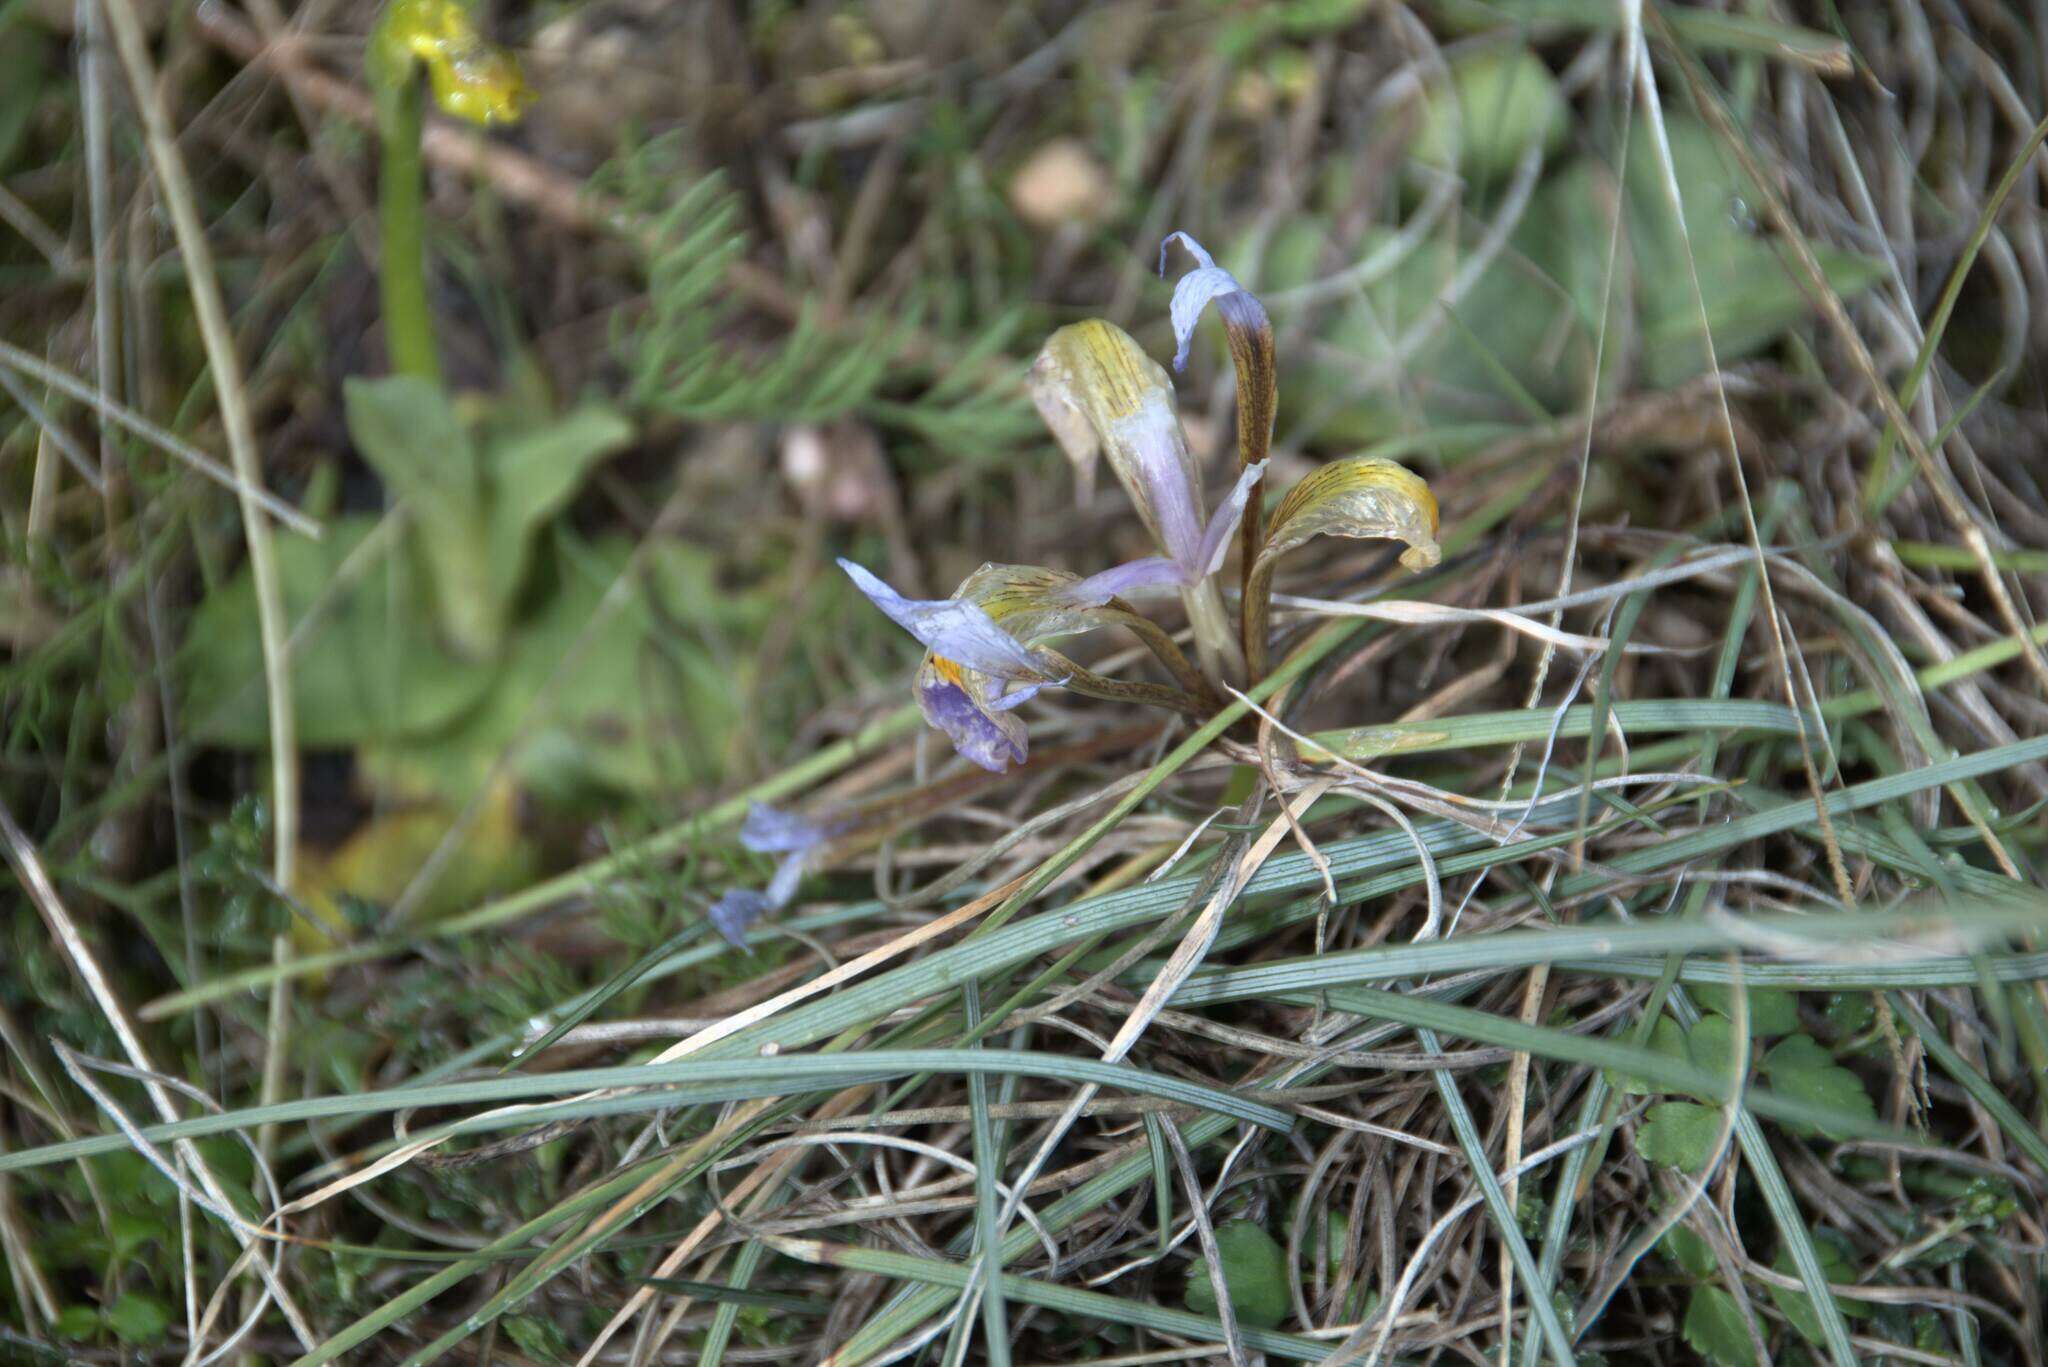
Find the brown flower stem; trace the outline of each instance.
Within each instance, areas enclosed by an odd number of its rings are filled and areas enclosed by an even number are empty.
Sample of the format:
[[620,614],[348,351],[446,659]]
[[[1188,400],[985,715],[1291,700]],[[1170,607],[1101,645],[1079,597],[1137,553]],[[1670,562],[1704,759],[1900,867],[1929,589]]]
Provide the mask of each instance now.
[[1187,694],[1202,700],[1211,708],[1221,705],[1221,697],[1212,681],[1188,659],[1168,633],[1156,623],[1132,610],[1121,599],[1113,599],[1109,606],[1126,615],[1122,621],[1147,647]]
[[1269,665],[1269,625],[1273,558],[1253,554],[1248,558],[1244,575],[1241,606],[1243,636],[1249,678],[1254,684],[1264,677]]

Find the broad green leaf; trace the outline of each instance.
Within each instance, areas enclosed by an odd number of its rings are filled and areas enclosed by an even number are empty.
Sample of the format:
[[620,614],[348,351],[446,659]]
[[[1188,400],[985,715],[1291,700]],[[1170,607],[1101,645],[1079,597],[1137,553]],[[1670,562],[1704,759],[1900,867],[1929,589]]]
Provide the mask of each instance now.
[[679,544],[662,544],[646,557],[646,577],[622,586],[620,600],[607,608],[607,595],[632,553],[623,539],[605,538],[586,544],[564,532],[557,535],[561,578],[533,608],[508,642],[506,656],[490,674],[489,693],[452,728],[362,749],[364,775],[386,790],[466,801],[483,783],[501,753],[507,753],[523,790],[560,803],[607,792],[647,792],[699,782],[717,773],[725,740],[740,723],[749,690],[687,631],[664,624],[667,610],[686,613],[685,622],[734,624],[742,620],[712,585],[703,553]]
[[[1630,142],[1628,175],[1629,241],[1636,255],[1637,305],[1648,378],[1653,387],[1668,388],[1704,372],[1709,356],[1700,336],[1700,297],[1703,301],[1716,357],[1721,365],[1756,354],[1808,314],[1810,307],[1773,247],[1760,237],[1748,216],[1761,197],[1728,165],[1711,130],[1697,119],[1667,118],[1672,163],[1684,202],[1684,233],[1674,218],[1654,139],[1643,137]],[[1814,248],[1830,285],[1844,297],[1859,293],[1880,277],[1882,266],[1874,259],[1818,244]]]
[[466,416],[436,385],[409,375],[349,380],[345,390],[348,428],[358,450],[407,508],[415,528],[414,543],[430,571],[439,618],[451,644],[468,659],[495,659],[509,628],[513,606],[526,579],[537,530],[568,501],[594,464],[631,441],[632,427],[612,410],[593,405],[536,426],[521,407],[498,415],[487,401]]
[[[1813,1232],[1814,1247],[1827,1282],[1833,1285],[1852,1283],[1857,1279],[1852,1247],[1843,1236],[1830,1228]],[[1824,1345],[1825,1341],[1812,1299],[1805,1291],[1770,1285],[1766,1290],[1796,1331],[1811,1344]],[[1867,1302],[1834,1294],[1832,1300],[1843,1315],[1852,1318],[1865,1317],[1872,1313],[1872,1306]],[[1781,1247],[1773,1262],[1773,1269],[1788,1276],[1797,1276],[1790,1249]]]
[[1847,1124],[1838,1127],[1822,1123],[1815,1127],[1791,1119],[1781,1122],[1794,1133],[1811,1135],[1817,1133],[1844,1140],[1851,1136],[1850,1124],[1875,1120],[1876,1110],[1858,1076],[1834,1062],[1829,1052],[1807,1035],[1794,1035],[1780,1042],[1765,1054],[1758,1067],[1773,1083],[1773,1089],[1840,1115]]
[[[441,647],[423,605],[417,573],[404,556],[389,556],[369,569],[309,626],[306,618],[336,583],[340,568],[376,524],[366,517],[342,517],[329,522],[322,541],[280,536],[276,556],[287,621],[304,642],[293,652],[290,673],[299,743],[309,748],[342,748],[380,737],[417,736],[446,726],[478,702],[493,682],[492,672],[454,658]],[[269,738],[254,584],[247,568],[203,600],[192,618],[182,659],[186,716],[209,743],[249,749],[266,747]]]
[[1511,171],[1533,140],[1549,151],[1563,140],[1568,110],[1555,78],[1541,59],[1520,45],[1468,48],[1450,60],[1448,88],[1434,84],[1424,94],[1422,119],[1408,151],[1419,162],[1445,172],[1457,172],[1474,181],[1496,180]]
[[[1215,1236],[1224,1278],[1236,1317],[1240,1322],[1259,1328],[1274,1328],[1286,1318],[1292,1305],[1287,1288],[1287,1268],[1284,1250],[1262,1227],[1242,1219],[1217,1226]],[[1213,1316],[1219,1310],[1206,1262],[1199,1258],[1188,1266],[1184,1304],[1194,1313]]]
[[1690,1298],[1682,1329],[1685,1342],[1715,1367],[1756,1367],[1757,1357],[1743,1314],[1730,1294],[1718,1286],[1702,1286],[1694,1289]]
[[399,375],[373,379],[350,378],[344,388],[347,427],[358,453],[380,476],[395,503],[403,503],[412,522],[412,542],[429,573],[433,602],[448,643],[465,658],[484,660],[493,657],[504,631],[511,593],[505,582],[516,570],[493,562],[484,482],[475,442],[440,386],[415,376]]
[[[1745,992],[1748,1016],[1747,1022],[1748,1032],[1753,1039],[1792,1033],[1799,1028],[1796,997],[1793,993],[1781,989],[1747,988]],[[1692,989],[1695,999],[1704,1010],[1732,1019],[1734,988],[1724,985],[1702,985]]]
[[482,481],[474,442],[445,393],[432,382],[413,376],[390,376],[378,378],[352,377],[344,383],[346,425],[357,452],[376,472],[394,496],[414,504],[413,515],[424,525],[477,517],[482,500]]
[[486,493],[492,556],[508,578],[516,580],[527,559],[534,533],[565,506],[596,465],[629,444],[634,437],[633,427],[613,409],[594,404],[583,406],[536,429],[483,432],[480,459]]
[[1702,1171],[1713,1154],[1715,1142],[1720,1130],[1720,1114],[1712,1108],[1694,1102],[1664,1102],[1651,1106],[1637,1131],[1636,1139],[1638,1150],[1646,1160],[1694,1173]]

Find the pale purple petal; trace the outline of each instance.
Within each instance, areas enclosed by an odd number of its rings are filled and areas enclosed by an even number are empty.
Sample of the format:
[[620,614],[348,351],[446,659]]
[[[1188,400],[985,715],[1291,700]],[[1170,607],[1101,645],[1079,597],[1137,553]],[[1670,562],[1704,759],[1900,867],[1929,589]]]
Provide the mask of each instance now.
[[761,892],[745,889],[734,889],[726,892],[708,909],[707,918],[715,930],[737,949],[746,951],[745,931],[771,909],[768,897]]
[[1244,469],[1235,485],[1209,521],[1203,535],[1198,563],[1201,567],[1198,577],[1216,573],[1227,553],[1230,538],[1240,520],[1253,489],[1263,475],[1267,462],[1262,461]]
[[765,894],[770,907],[778,909],[786,906],[793,900],[805,870],[805,853],[797,852],[789,855],[781,862],[771,879]]
[[1186,232],[1173,232],[1162,242],[1159,269],[1164,276],[1168,249],[1177,239],[1197,262],[1197,267],[1178,280],[1169,309],[1177,346],[1173,367],[1178,371],[1186,368],[1192,336],[1201,314],[1212,300],[1233,324],[1257,330],[1267,323],[1262,305],[1227,271],[1215,265],[1209,253]]
[[917,700],[927,723],[947,734],[958,754],[996,774],[1024,761],[1028,747],[1027,733],[1022,720],[1007,712],[987,712],[980,708],[963,688],[949,682],[926,680],[917,688]]
[[738,833],[741,844],[750,850],[762,853],[782,853],[807,851],[830,838],[827,829],[801,816],[760,803],[753,803]]
[[1018,686],[1014,690],[992,697],[987,704],[989,711],[1004,712],[1012,710],[1032,698],[1044,688],[1057,685],[1052,681],[1044,681]]
[[877,607],[936,654],[971,670],[998,677],[1032,679],[1042,672],[1035,658],[1024,646],[995,623],[981,607],[964,599],[914,600],[902,596],[862,566],[841,557],[838,563]]
[[1077,582],[1063,591],[1062,596],[1077,606],[1098,606],[1108,602],[1111,597],[1134,598],[1169,593],[1185,583],[1180,566],[1168,557],[1152,556],[1124,563]]
[[1201,543],[1202,512],[1185,457],[1185,448],[1173,412],[1156,397],[1135,413],[1121,421],[1122,434],[1144,488],[1163,550],[1185,570],[1191,565]]

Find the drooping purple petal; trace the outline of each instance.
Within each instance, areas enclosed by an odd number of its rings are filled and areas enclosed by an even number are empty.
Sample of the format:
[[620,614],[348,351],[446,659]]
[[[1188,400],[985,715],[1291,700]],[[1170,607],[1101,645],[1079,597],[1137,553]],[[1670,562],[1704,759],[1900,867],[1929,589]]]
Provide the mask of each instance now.
[[1201,542],[1202,517],[1199,499],[1178,433],[1177,420],[1164,404],[1156,401],[1146,405],[1119,424],[1139,479],[1143,484],[1162,549],[1185,570],[1192,564]]
[[740,843],[748,849],[760,853],[805,852],[829,839],[830,832],[824,827],[804,817],[761,803],[753,803],[739,830]]
[[1161,244],[1159,268],[1161,276],[1165,275],[1167,250],[1178,240],[1197,263],[1197,268],[1183,275],[1176,285],[1169,309],[1177,346],[1174,364],[1175,371],[1186,369],[1193,332],[1204,309],[1214,300],[1227,315],[1226,321],[1245,326],[1264,326],[1264,308],[1228,271],[1216,265],[1207,250],[1189,234],[1178,231],[1168,235]]
[[1268,462],[1262,461],[1244,469],[1235,485],[1209,521],[1203,533],[1198,560],[1200,567],[1197,577],[1213,574],[1219,569],[1227,552],[1230,539],[1240,520],[1253,489],[1263,475]]
[[915,600],[904,597],[860,565],[841,557],[838,562],[863,593],[886,615],[938,655],[969,669],[996,677],[1031,680],[1043,673],[1036,660],[1022,644],[1001,628],[980,606],[964,599]]
[[707,918],[715,930],[737,949],[746,951],[745,931],[771,909],[770,899],[763,892],[747,889],[732,889],[721,895],[708,911]]
[[1028,734],[1022,720],[1008,710],[983,710],[960,684],[922,673],[916,691],[921,712],[928,723],[948,736],[958,753],[987,770],[1000,773],[1025,760],[1028,750]]
[[1182,570],[1174,560],[1161,556],[1152,556],[1124,563],[1074,583],[1065,592],[1065,598],[1077,606],[1100,606],[1113,597],[1139,598],[1172,592],[1184,583]]

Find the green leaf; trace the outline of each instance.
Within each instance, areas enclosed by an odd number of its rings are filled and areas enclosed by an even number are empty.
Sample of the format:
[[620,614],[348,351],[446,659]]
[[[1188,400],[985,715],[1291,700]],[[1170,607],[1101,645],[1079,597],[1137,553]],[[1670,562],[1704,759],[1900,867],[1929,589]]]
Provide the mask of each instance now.
[[[1856,1274],[1852,1247],[1842,1235],[1831,1229],[1820,1229],[1813,1233],[1814,1248],[1827,1282],[1836,1285],[1855,1282]],[[1795,1330],[1811,1344],[1824,1345],[1825,1339],[1812,1299],[1805,1291],[1770,1285],[1766,1290]],[[1874,1308],[1867,1302],[1834,1294],[1831,1298],[1843,1315],[1850,1318],[1867,1317]],[[1790,1249],[1782,1246],[1773,1261],[1774,1270],[1795,1278],[1797,1273]]]
[[[1628,168],[1629,238],[1636,254],[1637,300],[1648,379],[1653,388],[1669,388],[1705,371],[1709,358],[1700,333],[1701,299],[1719,363],[1754,355],[1807,315],[1810,305],[1788,276],[1775,249],[1760,237],[1746,216],[1762,198],[1725,159],[1713,132],[1700,120],[1675,116],[1666,119],[1672,166],[1683,197],[1683,232],[1674,216],[1655,139],[1632,140]],[[1814,249],[1830,286],[1845,297],[1861,292],[1881,276],[1881,264],[1872,258],[1818,244]]]
[[1683,1337],[1713,1367],[1756,1367],[1757,1357],[1744,1317],[1732,1296],[1720,1287],[1702,1286],[1692,1292],[1683,1324]]
[[596,464],[632,442],[634,428],[612,408],[587,404],[541,427],[486,433],[481,458],[487,496],[487,513],[493,557],[509,580],[516,580],[529,555],[533,534],[568,502]]
[[602,792],[648,792],[689,785],[717,775],[722,746],[750,704],[747,688],[690,634],[663,625],[671,608],[689,624],[745,622],[725,607],[711,580],[708,554],[676,542],[651,548],[645,578],[627,585],[621,602],[604,608],[611,585],[628,564],[632,548],[620,537],[585,543],[564,531],[556,536],[561,578],[527,613],[490,678],[488,695],[456,726],[432,735],[403,737],[397,744],[364,747],[360,759],[371,782],[395,791],[439,794],[459,802],[478,790],[501,752],[511,747],[513,770],[526,790],[555,801],[574,801]]
[[1683,1224],[1678,1224],[1669,1229],[1659,1242],[1658,1248],[1679,1265],[1682,1270],[1697,1277],[1705,1277],[1713,1274],[1717,1266],[1717,1261],[1707,1240],[1695,1231]]
[[1837,992],[1829,995],[1823,1012],[1829,1035],[1838,1040],[1847,1039],[1861,1033],[1870,1027],[1875,1017],[1874,994],[1867,992]]
[[[1253,1222],[1240,1220],[1218,1226],[1215,1234],[1221,1266],[1236,1318],[1242,1323],[1259,1328],[1274,1328],[1286,1318],[1291,1308],[1284,1250],[1265,1230]],[[1184,1302],[1189,1310],[1200,1315],[1216,1315],[1218,1308],[1206,1261],[1198,1259],[1188,1267]]]
[[1837,1139],[1851,1138],[1856,1123],[1875,1120],[1875,1108],[1857,1075],[1835,1063],[1828,1051],[1807,1035],[1793,1035],[1772,1048],[1759,1063],[1759,1069],[1771,1079],[1774,1089],[1840,1116],[1845,1123],[1836,1126],[1823,1122],[1813,1125],[1787,1119],[1781,1122],[1790,1132],[1807,1135],[1820,1134]]
[[1692,1102],[1665,1102],[1650,1107],[1644,1122],[1638,1129],[1636,1139],[1638,1150],[1646,1160],[1696,1173],[1703,1169],[1712,1155],[1720,1127],[1720,1114],[1712,1108]]
[[162,1241],[166,1247],[170,1247],[169,1232],[159,1220],[132,1212],[116,1210],[110,1213],[106,1222],[106,1228],[113,1257],[119,1261],[154,1241]]
[[1524,47],[1467,48],[1449,62],[1449,90],[1433,86],[1424,98],[1423,116],[1409,152],[1417,161],[1444,171],[1459,171],[1472,180],[1495,180],[1511,171],[1533,139],[1553,149],[1564,135],[1568,112],[1557,82],[1544,62]]
[[[1648,1050],[1682,1062],[1690,1061],[1686,1033],[1678,1023],[1667,1016],[1661,1016],[1654,1025],[1646,1044]],[[1619,1092],[1630,1095],[1654,1095],[1667,1090],[1646,1077],[1612,1069],[1608,1073],[1610,1084]]]
[[170,1314],[164,1303],[153,1297],[134,1292],[127,1292],[118,1297],[106,1313],[106,1323],[121,1341],[132,1344],[149,1344],[162,1338],[170,1323]]
[[350,377],[344,384],[345,421],[358,453],[377,473],[395,498],[415,502],[415,517],[426,519],[473,514],[481,501],[482,489],[475,447],[449,399],[438,385],[414,376],[396,375],[378,378]]
[[1690,1058],[1696,1065],[1709,1070],[1718,1076],[1729,1076],[1736,1072],[1736,1043],[1731,1022],[1719,1016],[1708,1016],[1699,1021],[1687,1035],[1687,1046]]
[[[415,573],[402,555],[374,565],[308,626],[307,619],[335,582],[342,566],[376,524],[367,517],[343,517],[330,522],[321,541],[281,536],[275,547],[287,622],[305,637],[292,657],[291,684],[299,742],[310,748],[342,748],[376,737],[418,735],[446,725],[478,702],[493,681],[491,672],[456,659],[443,650],[420,606]],[[246,569],[203,600],[193,617],[182,662],[188,725],[203,727],[207,742],[239,748],[262,749],[269,739],[254,582]]]
[[[1747,988],[1745,992],[1748,1015],[1748,1031],[1752,1038],[1789,1034],[1799,1029],[1796,998],[1793,993],[1781,989]],[[1701,985],[1691,989],[1696,1000],[1703,1009],[1732,1019],[1734,991],[1727,985]]]
[[558,1363],[566,1360],[569,1350],[566,1334],[554,1318],[542,1315],[515,1314],[504,1317],[503,1322],[507,1334],[526,1356],[545,1363]]
[[59,1314],[53,1324],[53,1331],[57,1337],[72,1341],[82,1341],[95,1335],[101,1326],[102,1318],[100,1311],[94,1306],[83,1304],[74,1304],[65,1307]]
[[535,532],[567,502],[595,464],[630,441],[633,428],[613,410],[591,404],[536,426],[523,398],[503,405],[479,403],[469,423],[438,386],[409,375],[349,380],[345,388],[347,424],[358,451],[410,511],[416,532],[415,543],[430,572],[442,627],[457,650],[471,659],[491,659],[499,652],[529,567]]

